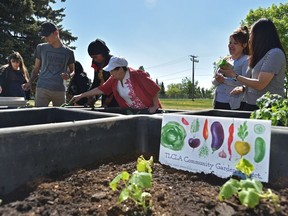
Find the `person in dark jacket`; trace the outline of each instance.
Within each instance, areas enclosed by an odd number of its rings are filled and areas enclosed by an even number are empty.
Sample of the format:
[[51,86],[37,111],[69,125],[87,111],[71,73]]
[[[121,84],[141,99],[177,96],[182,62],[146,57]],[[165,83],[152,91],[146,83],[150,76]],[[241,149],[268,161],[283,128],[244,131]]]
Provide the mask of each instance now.
[[21,88],[23,84],[28,82],[29,76],[28,72],[23,59],[19,52],[14,52],[8,56],[8,64],[4,65],[0,68],[0,96],[7,97],[23,97],[27,100],[31,99],[30,98],[30,91],[25,91]]
[[[109,71],[107,71],[103,70],[104,67],[108,65],[109,61],[112,56],[109,49],[104,41],[100,39],[96,39],[96,40],[91,42],[88,47],[88,53],[93,60],[92,61],[92,66],[94,70],[94,77],[92,85],[91,84],[90,90],[100,86],[110,77],[110,75]],[[104,107],[119,107],[112,93],[109,95],[102,95],[101,102],[101,106]],[[95,102],[99,99],[99,96],[93,96],[95,97],[90,97],[88,100],[88,104],[92,107],[94,107]]]
[[[80,62],[76,60],[75,65],[75,73],[71,80],[70,81],[67,91],[68,96],[67,97],[67,98],[71,98],[75,95],[77,95],[87,91],[90,87],[90,79],[88,78],[86,73],[85,73],[83,68]],[[86,105],[88,101],[87,98],[83,98],[77,102],[77,105]]]

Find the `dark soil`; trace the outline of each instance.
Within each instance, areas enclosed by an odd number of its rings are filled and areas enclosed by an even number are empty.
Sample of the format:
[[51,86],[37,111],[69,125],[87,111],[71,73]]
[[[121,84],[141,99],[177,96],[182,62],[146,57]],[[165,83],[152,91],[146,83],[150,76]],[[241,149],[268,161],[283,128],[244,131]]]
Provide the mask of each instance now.
[[[281,209],[277,214],[273,205],[269,200],[261,201],[259,205],[253,210],[241,205],[235,197],[229,200],[222,202],[218,201],[217,196],[221,186],[228,180],[219,178],[213,175],[197,174],[176,170],[156,162],[154,163],[153,172],[153,188],[149,191],[152,195],[153,199],[153,208],[144,214],[139,207],[134,206],[132,201],[126,201],[120,204],[117,203],[119,192],[113,192],[109,187],[109,182],[119,173],[125,170],[131,173],[135,171],[136,161],[136,156],[133,160],[129,159],[116,160],[119,162],[111,162],[81,170],[77,170],[72,173],[50,178],[41,179],[23,187],[18,192],[18,199],[22,196],[26,196],[16,202],[13,196],[14,201],[3,203],[0,207],[0,215],[24,215],[28,216],[41,215],[107,215],[196,215],[288,215],[288,188],[276,188],[264,183],[264,190],[271,188],[273,192],[279,195]],[[25,195],[24,191],[29,191],[30,194]]]

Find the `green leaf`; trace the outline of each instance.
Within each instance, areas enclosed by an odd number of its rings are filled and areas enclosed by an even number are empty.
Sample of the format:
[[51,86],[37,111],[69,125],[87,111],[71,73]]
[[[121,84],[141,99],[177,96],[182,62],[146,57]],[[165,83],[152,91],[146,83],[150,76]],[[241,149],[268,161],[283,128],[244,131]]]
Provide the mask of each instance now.
[[235,166],[235,168],[246,175],[246,177],[249,177],[254,170],[254,165],[249,162],[249,161],[244,158],[241,158]]
[[139,156],[141,157],[138,157],[137,162],[137,167],[136,165],[137,171],[142,172],[146,172],[150,173],[152,172],[153,160],[153,156],[151,156],[149,160],[146,160],[143,156]]
[[256,190],[256,192],[260,193],[258,194],[262,193],[263,189],[263,186],[261,182],[257,180],[248,178],[244,180],[240,180],[240,187],[244,189],[246,189],[251,188]]
[[119,196],[118,201],[120,203],[124,201],[130,197],[129,194],[130,192],[128,188],[124,188],[121,192]]
[[135,171],[132,175],[130,181],[129,179],[129,184],[134,184],[142,188],[151,188],[152,186],[152,175],[151,173],[141,172]]
[[123,172],[117,175],[109,184],[110,188],[114,191],[116,190],[118,185],[121,180],[126,181],[128,180],[130,175],[129,174],[128,172],[124,171]]
[[239,192],[238,195],[240,201],[242,205],[248,206],[249,208],[253,208],[259,204],[259,202],[260,198],[258,193],[257,192],[254,188],[247,188],[249,189],[244,189]]
[[221,188],[220,192],[218,196],[218,198],[220,201],[224,201],[223,200],[231,198],[233,195],[237,193],[239,188],[240,184],[238,180],[234,179],[231,178],[231,179],[226,182]]

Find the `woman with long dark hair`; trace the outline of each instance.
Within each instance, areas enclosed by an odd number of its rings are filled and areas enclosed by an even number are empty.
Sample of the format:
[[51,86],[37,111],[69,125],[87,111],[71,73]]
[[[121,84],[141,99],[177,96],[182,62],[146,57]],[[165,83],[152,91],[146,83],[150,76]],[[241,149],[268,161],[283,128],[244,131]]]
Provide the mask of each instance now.
[[19,52],[14,52],[8,56],[8,64],[5,65],[1,67],[0,72],[0,92],[1,96],[6,97],[25,97],[23,98],[28,99],[26,95],[24,89],[23,91],[22,86],[23,84],[28,82],[28,77],[29,75],[22,56],[21,56]]
[[244,107],[244,110],[252,111],[258,109],[255,101],[267,92],[269,92],[272,94],[278,94],[284,97],[284,87],[286,67],[287,63],[286,54],[281,43],[275,26],[273,22],[269,19],[261,18],[252,25],[250,32],[249,46],[250,50],[250,54],[249,69],[251,73],[251,78],[248,78],[236,73],[232,70],[220,70],[225,75],[231,77],[245,85],[247,89],[246,98],[247,102]]

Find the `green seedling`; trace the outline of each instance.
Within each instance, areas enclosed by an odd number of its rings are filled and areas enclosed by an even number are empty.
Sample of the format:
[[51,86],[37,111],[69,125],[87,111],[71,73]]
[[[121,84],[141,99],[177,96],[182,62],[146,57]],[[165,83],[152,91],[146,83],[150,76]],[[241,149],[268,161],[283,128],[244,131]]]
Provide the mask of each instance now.
[[257,180],[253,179],[249,177],[254,170],[254,166],[247,160],[242,157],[235,166],[236,169],[243,173],[246,177],[246,179],[237,180],[232,178],[225,183],[221,188],[218,198],[221,201],[231,198],[234,194],[240,200],[241,204],[246,206],[252,208],[256,207],[259,203],[261,199],[268,199],[273,202],[276,212],[280,211],[279,197],[275,194],[269,189],[265,193],[263,190],[263,186],[261,182]]
[[65,103],[60,106],[61,107],[63,107],[72,106],[73,104],[72,100],[71,100],[67,103]]
[[152,175],[153,157],[151,156],[149,160],[145,160],[144,156],[140,156],[137,160],[136,170],[131,175],[126,171],[124,171],[119,174],[111,181],[109,185],[112,190],[115,191],[120,187],[120,183],[123,182],[124,186],[122,189],[118,198],[118,203],[122,203],[124,201],[128,199],[132,200],[137,205],[138,205],[144,209],[142,210],[146,213],[148,209],[152,207],[152,197],[150,193],[145,190],[152,188]]

